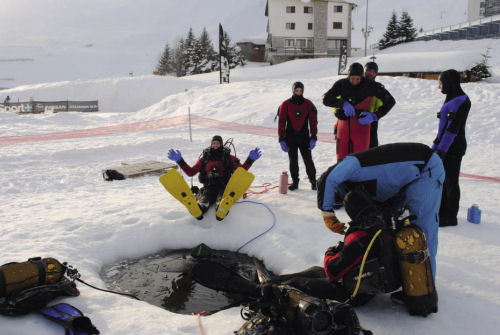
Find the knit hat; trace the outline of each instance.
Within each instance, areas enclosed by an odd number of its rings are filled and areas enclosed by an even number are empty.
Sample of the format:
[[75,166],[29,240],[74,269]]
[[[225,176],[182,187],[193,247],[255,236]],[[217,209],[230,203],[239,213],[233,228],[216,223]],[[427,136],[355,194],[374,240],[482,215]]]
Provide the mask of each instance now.
[[378,73],[378,66],[375,62],[371,61],[372,62],[367,62],[365,65],[365,71],[371,69],[375,70],[376,73]]
[[344,201],[344,207],[347,213],[352,220],[356,220],[360,217],[370,214],[377,210],[377,208],[374,202],[366,191],[358,189],[351,191],[345,196]]
[[348,77],[355,76],[363,76],[364,72],[363,66],[359,63],[354,63],[350,65],[348,71]]

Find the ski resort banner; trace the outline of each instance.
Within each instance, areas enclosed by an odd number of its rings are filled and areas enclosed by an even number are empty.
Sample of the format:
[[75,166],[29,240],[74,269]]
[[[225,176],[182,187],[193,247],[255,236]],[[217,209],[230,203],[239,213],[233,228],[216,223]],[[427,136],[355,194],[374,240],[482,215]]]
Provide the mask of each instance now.
[[46,102],[38,101],[18,102],[10,103],[7,105],[0,105],[0,112],[4,111],[7,112],[12,112],[20,114],[23,113],[47,113],[70,112],[98,112],[98,100],[95,101],[58,101]]
[[228,47],[230,47],[226,44],[226,40],[224,37],[225,32],[224,31],[220,23],[219,25],[219,44],[220,66],[220,84],[225,83],[229,83],[229,79],[230,71],[228,55]]

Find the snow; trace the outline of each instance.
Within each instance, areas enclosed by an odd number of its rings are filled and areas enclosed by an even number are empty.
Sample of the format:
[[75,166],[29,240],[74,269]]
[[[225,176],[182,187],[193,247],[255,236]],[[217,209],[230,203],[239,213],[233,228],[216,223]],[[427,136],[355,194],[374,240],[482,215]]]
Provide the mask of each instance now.
[[[0,146],[0,210],[2,224],[0,264],[24,260],[34,256],[53,257],[77,266],[86,282],[103,287],[99,273],[102,266],[122,259],[143,256],[165,248],[190,248],[202,242],[214,248],[234,250],[273,225],[272,215],[263,207],[252,203],[236,204],[225,221],[217,222],[212,208],[201,222],[190,217],[186,210],[165,191],[155,176],[109,182],[102,180],[100,169],[126,162],[165,160],[169,148],[179,149],[191,165],[215,133],[234,140],[238,156],[243,160],[256,145],[262,149],[263,157],[254,164],[251,170],[256,176],[254,186],[269,182],[278,185],[280,172],[288,169],[287,155],[281,152],[277,139],[193,125],[193,142],[189,141],[188,130],[186,126],[84,138]],[[330,132],[335,121],[330,109],[321,105],[322,96],[340,76],[336,76],[337,62],[331,59],[293,61],[270,67],[256,64],[233,70],[230,85],[218,85],[218,74],[203,74],[182,79],[149,77],[113,78],[26,86],[0,92],[0,100],[8,93],[15,97],[60,98],[103,97],[103,107],[99,113],[69,113],[30,115],[18,115],[0,112],[1,136],[40,134],[153,120],[187,114],[188,105],[193,115],[257,126],[277,127],[273,120],[278,105],[291,94],[291,84],[298,79],[305,83],[305,96],[318,105],[319,131]],[[500,193],[497,183],[461,178],[462,196],[458,227],[441,229],[438,257],[437,288],[439,295],[439,313],[424,318],[412,317],[402,308],[391,303],[388,295],[381,295],[367,305],[356,309],[362,325],[376,334],[422,333],[431,334],[495,333],[500,324],[497,316],[500,312],[500,244],[497,237],[500,232],[500,215],[496,209]],[[248,199],[266,204],[277,216],[276,226],[268,233],[244,247],[242,251],[263,260],[268,268],[277,273],[288,273],[321,264],[324,251],[342,237],[326,230],[315,204],[315,195],[304,178],[305,170],[301,162],[302,181],[299,190],[282,196],[276,189],[261,195],[250,195]],[[79,284],[80,297],[63,299],[84,311],[103,334],[195,334],[199,333],[196,316],[178,315],[146,303],[94,290]],[[379,124],[379,135],[381,143],[413,141],[431,144],[437,130],[436,114],[444,100],[434,81],[403,78],[381,77],[381,81],[397,100],[396,106]],[[462,85],[473,103],[467,126],[468,150],[462,165],[462,172],[499,177],[500,169],[494,158],[500,154],[496,98],[500,91],[500,84],[482,82]],[[64,330],[36,314],[18,318],[0,317],[0,334],[58,334]],[[232,308],[201,319],[205,334],[230,334],[243,323],[238,308]],[[312,154],[319,174],[336,161],[333,144],[319,142]],[[474,202],[482,208],[482,223],[477,225],[466,222],[466,210]],[[347,220],[346,212],[339,210],[339,218]]]
[[[215,44],[219,21],[229,33],[233,42],[250,37],[265,37],[265,0],[193,0],[179,5],[179,1],[75,0],[70,3],[63,0],[4,0],[0,4],[0,87],[12,87],[0,92],[0,102],[9,94],[13,101],[29,99],[46,100],[99,100],[100,112],[20,115],[0,111],[0,144],[5,136],[20,136],[116,126],[191,114],[243,125],[233,131],[193,125],[193,139],[190,143],[188,125],[100,136],[0,146],[0,264],[25,260],[33,256],[53,257],[77,266],[85,281],[101,287],[105,286],[98,274],[103,265],[127,258],[139,257],[167,248],[190,248],[202,242],[214,248],[234,250],[273,225],[272,215],[262,206],[250,203],[237,203],[223,222],[216,221],[213,208],[202,222],[195,220],[165,191],[155,176],[107,182],[101,178],[101,169],[121,164],[151,160],[167,161],[166,152],[171,148],[179,149],[191,165],[215,133],[234,140],[238,156],[244,160],[250,150],[259,145],[264,155],[250,170],[257,176],[253,185],[278,184],[280,172],[288,170],[288,156],[281,151],[277,139],[243,133],[246,125],[277,128],[273,121],[278,105],[291,94],[291,84],[300,79],[305,85],[305,94],[318,108],[319,132],[331,132],[335,121],[330,108],[322,106],[322,96],[337,79],[337,59],[310,59],[293,61],[273,66],[256,63],[232,70],[230,85],[218,85],[218,72],[182,78],[150,76],[165,42],[186,34],[191,24],[197,35],[205,25]],[[391,303],[387,294],[356,310],[363,326],[377,334],[497,334],[500,310],[500,213],[497,209],[500,195],[497,182],[461,178],[462,195],[458,227],[441,228],[437,265],[437,288],[439,295],[439,313],[424,318],[410,317],[404,309]],[[485,82],[462,84],[473,103],[467,125],[468,150],[462,164],[462,172],[500,178],[499,122],[497,97],[500,93],[500,50],[496,40],[415,42],[388,49],[376,55],[381,70],[413,59],[418,66],[458,67],[491,47],[490,62],[494,76]],[[315,194],[306,182],[304,165],[300,163],[301,189],[281,196],[276,189],[261,195],[250,195],[248,199],[265,204],[276,214],[277,224],[270,232],[244,247],[241,251],[262,259],[268,268],[277,273],[288,273],[321,264],[324,251],[342,238],[326,230],[316,206]],[[81,296],[62,300],[74,305],[90,317],[102,334],[199,334],[196,316],[176,314],[146,303],[80,286]],[[437,130],[436,114],[444,100],[435,81],[405,78],[379,77],[398,103],[379,125],[380,143],[411,141],[431,144]],[[392,11],[408,10],[417,28],[429,29],[465,21],[466,1],[403,1],[369,0],[369,25],[375,26],[368,43],[375,43],[382,35]],[[62,328],[35,314],[14,318],[0,317],[0,334],[62,334]],[[231,334],[243,324],[237,307],[201,319],[205,334]],[[332,143],[319,142],[312,154],[319,174],[335,162],[335,149]],[[366,0],[357,0],[358,7],[353,11],[353,46],[362,44]],[[467,208],[477,202],[482,210],[482,224],[476,225],[466,222]],[[339,219],[348,220],[344,210],[338,211]]]
[[500,43],[495,39],[482,39],[480,40],[438,41],[439,40],[424,41],[420,41],[402,44],[382,50],[378,50],[374,51],[366,57],[354,60],[363,64],[371,60],[372,55],[376,56],[376,61],[379,67],[379,72],[393,73],[404,72],[440,72],[452,68],[458,71],[463,71],[468,70],[483,60],[483,55],[488,54],[490,57],[487,62],[490,67],[490,72],[494,75],[500,75],[500,57],[494,57],[500,53]]

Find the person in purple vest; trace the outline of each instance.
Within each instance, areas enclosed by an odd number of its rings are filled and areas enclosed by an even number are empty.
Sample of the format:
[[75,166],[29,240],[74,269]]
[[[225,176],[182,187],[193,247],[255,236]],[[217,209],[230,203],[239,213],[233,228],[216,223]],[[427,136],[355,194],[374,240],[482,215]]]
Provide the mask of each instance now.
[[439,77],[439,88],[443,94],[446,94],[446,99],[440,111],[437,115],[439,119],[439,125],[438,132],[433,144],[432,149],[436,151],[443,161],[444,168],[446,174],[444,183],[440,209],[439,214],[440,218],[439,223],[440,226],[456,226],[459,207],[460,196],[459,177],[462,159],[465,154],[467,145],[465,134],[465,126],[469,111],[471,107],[471,103],[468,97],[461,88],[460,81],[460,75],[454,68],[441,73]]

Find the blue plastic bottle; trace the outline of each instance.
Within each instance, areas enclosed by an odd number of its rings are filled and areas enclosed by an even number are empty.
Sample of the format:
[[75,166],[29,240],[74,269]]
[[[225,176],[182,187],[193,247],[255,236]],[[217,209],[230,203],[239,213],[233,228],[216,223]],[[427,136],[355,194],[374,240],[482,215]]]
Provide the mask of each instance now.
[[477,204],[474,204],[468,209],[467,220],[472,223],[479,224],[481,220],[481,211],[478,206]]

